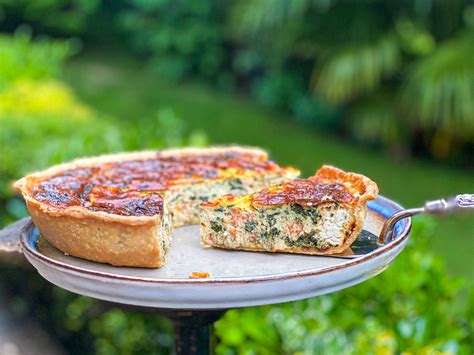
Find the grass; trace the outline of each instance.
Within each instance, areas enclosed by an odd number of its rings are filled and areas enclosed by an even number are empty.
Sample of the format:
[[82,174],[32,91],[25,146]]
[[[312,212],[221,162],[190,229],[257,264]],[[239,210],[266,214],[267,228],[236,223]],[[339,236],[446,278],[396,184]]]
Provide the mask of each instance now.
[[[177,115],[185,121],[188,129],[204,131],[212,144],[236,143],[261,146],[268,149],[274,159],[281,163],[297,166],[303,170],[304,175],[312,174],[322,163],[333,164],[342,168],[363,173],[377,181],[382,194],[410,207],[421,205],[426,200],[440,198],[463,192],[474,192],[474,182],[471,172],[454,170],[431,162],[415,161],[395,162],[382,153],[351,144],[340,139],[295,123],[291,117],[264,109],[245,98],[220,92],[199,84],[171,84],[153,75],[143,63],[115,51],[86,51],[83,55],[70,62],[64,74],[65,79],[74,87],[81,98],[97,109],[123,120],[134,120],[137,125],[145,125],[156,116],[159,109],[172,108]],[[472,255],[474,248],[474,219],[470,216],[439,216],[438,228],[433,238],[432,249],[445,258],[449,270],[454,274],[466,276],[470,284],[474,283]]]

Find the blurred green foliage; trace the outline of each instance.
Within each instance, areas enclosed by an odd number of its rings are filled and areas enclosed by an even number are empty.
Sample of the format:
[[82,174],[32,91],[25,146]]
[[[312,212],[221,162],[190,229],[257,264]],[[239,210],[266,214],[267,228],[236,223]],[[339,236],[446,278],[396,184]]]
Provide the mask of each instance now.
[[129,36],[135,48],[151,55],[150,61],[152,66],[159,75],[173,80],[182,79],[193,74],[197,74],[209,80],[225,80],[225,73],[222,73],[224,59],[227,54],[225,48],[225,41],[223,23],[223,4],[206,0],[178,1],[168,0],[153,1],[131,0],[128,7],[118,14],[118,23],[123,32]]
[[100,0],[0,0],[0,18],[6,27],[16,26],[20,22],[24,21],[35,25],[45,30],[53,30],[57,32],[70,34],[77,33],[82,33],[86,31],[88,22],[91,18],[99,9]]
[[451,158],[457,154],[467,156],[474,141],[474,60],[474,30],[472,26],[472,5],[467,1],[457,1],[450,5],[441,1],[406,1],[396,5],[389,1],[358,2],[297,0],[290,3],[264,0],[254,1],[237,1],[233,8],[232,29],[239,39],[261,44],[261,52],[272,58],[279,58],[279,70],[285,72],[290,68],[305,66],[306,84],[317,97],[341,108],[341,114],[336,117],[340,124],[339,131],[348,131],[357,140],[385,146],[398,154],[419,148],[439,159]]
[[174,1],[170,0],[74,0],[20,1],[0,0],[0,9],[4,12],[3,27],[8,28],[26,21],[39,31],[55,33],[81,35],[85,38],[113,38],[148,57],[150,64],[157,76],[173,80],[192,79],[204,80],[226,90],[237,90],[245,92],[264,105],[291,113],[298,119],[308,124],[350,136],[355,140],[386,148],[398,157],[414,153],[445,159],[469,166],[473,163],[470,151],[474,143],[474,64],[474,6],[467,0],[457,0],[452,3],[442,1],[412,0],[395,4],[390,0],[362,1],[354,2],[342,0],[295,0],[290,2],[266,0],[240,0],[229,2],[213,0]]
[[40,41],[31,42],[31,31],[24,27],[18,29],[13,37],[0,34],[0,90],[4,89],[12,80],[27,79],[41,79],[50,78],[56,76],[61,72],[63,61],[74,52],[74,42],[70,41],[55,41],[44,39]]

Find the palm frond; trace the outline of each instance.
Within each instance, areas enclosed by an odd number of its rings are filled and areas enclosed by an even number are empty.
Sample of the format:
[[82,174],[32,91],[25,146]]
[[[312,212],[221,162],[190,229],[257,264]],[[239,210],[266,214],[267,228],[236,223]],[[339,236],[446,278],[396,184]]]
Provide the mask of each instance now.
[[323,7],[327,7],[331,4],[331,0],[294,0],[290,1],[284,0],[239,0],[232,9],[231,20],[233,32],[242,35],[254,36],[265,30],[272,30],[280,26],[289,21],[302,18],[306,10],[312,5]]
[[416,56],[423,56],[431,53],[436,47],[436,41],[432,33],[431,33],[423,26],[411,20],[404,18],[395,21],[395,30],[399,37],[401,46],[406,53]]
[[348,101],[355,97],[373,90],[379,85],[383,78],[391,75],[400,68],[401,60],[401,51],[396,37],[391,34],[387,34],[377,41],[363,45],[357,46],[350,45],[340,50],[323,62],[320,68],[317,65],[313,74],[313,88],[316,94],[321,95],[330,102],[339,103],[343,103]]
[[409,73],[407,81],[403,86],[400,98],[401,108],[412,124],[417,125],[422,128],[448,131],[463,137],[474,137],[474,33],[470,32],[448,41],[443,44],[431,55],[417,62]]

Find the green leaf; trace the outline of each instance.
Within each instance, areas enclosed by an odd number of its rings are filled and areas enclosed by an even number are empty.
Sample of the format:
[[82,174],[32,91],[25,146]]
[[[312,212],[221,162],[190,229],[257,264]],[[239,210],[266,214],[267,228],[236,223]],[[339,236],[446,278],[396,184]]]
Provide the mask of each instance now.
[[411,125],[420,127],[426,130],[432,129],[448,132],[466,138],[474,138],[474,32],[467,32],[455,38],[445,42],[431,55],[417,62],[410,71],[408,78],[402,89],[400,105],[403,113],[408,118]]
[[300,18],[311,4],[312,0],[295,0],[291,1],[273,0],[247,0],[236,2],[232,10],[231,19],[231,27],[234,33],[241,35],[245,35],[254,36],[264,30],[270,30],[282,25],[291,19]]
[[313,75],[313,86],[315,93],[321,95],[329,101],[336,103],[345,103],[358,96],[372,91],[379,86],[383,78],[391,76],[399,69],[401,62],[401,51],[397,40],[395,36],[391,34],[386,34],[377,41],[360,45],[349,45],[339,50],[332,55],[319,66],[316,66]]

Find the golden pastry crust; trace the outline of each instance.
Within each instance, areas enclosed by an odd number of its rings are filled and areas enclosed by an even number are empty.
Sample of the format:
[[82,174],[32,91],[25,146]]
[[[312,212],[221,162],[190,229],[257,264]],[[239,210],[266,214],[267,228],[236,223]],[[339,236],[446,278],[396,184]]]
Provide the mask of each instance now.
[[379,191],[377,184],[366,176],[360,174],[349,172],[345,172],[344,170],[328,165],[323,165],[311,179],[324,181],[325,180],[333,182],[340,182],[354,195],[356,203],[362,203],[376,198]]
[[[94,210],[83,205],[62,206],[38,200],[35,195],[35,190],[43,182],[58,175],[77,169],[99,167],[117,163],[136,161],[147,161],[159,157],[164,160],[194,159],[193,157],[209,156],[223,154],[250,154],[255,160],[265,162],[268,158],[266,152],[260,149],[235,146],[224,147],[168,149],[160,152],[151,151],[124,153],[75,160],[71,162],[55,166],[43,171],[31,174],[17,181],[14,186],[17,190],[21,191],[33,220],[45,238],[55,247],[70,255],[90,260],[121,266],[160,267],[164,264],[172,226],[168,210],[167,196],[186,186],[206,183],[207,179],[188,179],[175,182],[174,187],[167,188],[159,194],[163,196],[163,206],[161,211],[152,215],[122,215],[106,210]],[[270,173],[283,178],[295,178],[299,172],[292,168],[279,168],[279,170]],[[261,177],[262,173],[248,170],[242,180]],[[232,169],[228,170],[222,180],[233,176]],[[182,224],[195,221],[192,215],[189,219],[181,219]],[[234,173],[238,179],[240,173]],[[216,182],[216,179],[208,181]]]

